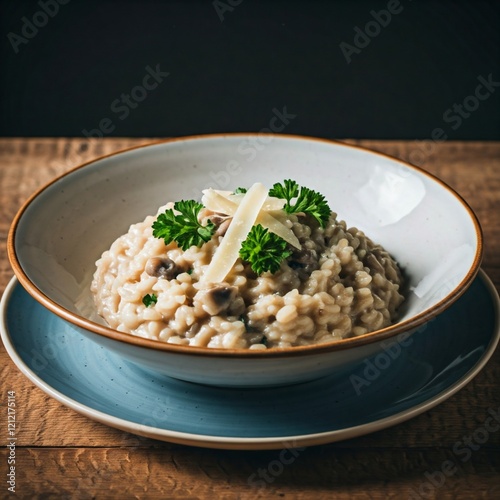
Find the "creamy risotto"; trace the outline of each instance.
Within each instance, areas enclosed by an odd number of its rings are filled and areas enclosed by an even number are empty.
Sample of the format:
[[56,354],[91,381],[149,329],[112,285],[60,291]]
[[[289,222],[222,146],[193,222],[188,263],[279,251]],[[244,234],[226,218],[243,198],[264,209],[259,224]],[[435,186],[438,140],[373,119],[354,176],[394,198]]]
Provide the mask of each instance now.
[[331,211],[322,196],[313,191],[297,187],[291,180],[267,190],[260,184],[231,193],[213,190],[206,190],[201,203],[193,202],[170,203],[143,221],[132,225],[127,233],[116,240],[97,262],[92,287],[98,312],[112,328],[138,336],[174,344],[231,349],[264,349],[321,344],[367,333],[389,325],[396,320],[398,308],[404,299],[401,293],[402,277],[397,264],[389,253],[356,228],[350,228]]

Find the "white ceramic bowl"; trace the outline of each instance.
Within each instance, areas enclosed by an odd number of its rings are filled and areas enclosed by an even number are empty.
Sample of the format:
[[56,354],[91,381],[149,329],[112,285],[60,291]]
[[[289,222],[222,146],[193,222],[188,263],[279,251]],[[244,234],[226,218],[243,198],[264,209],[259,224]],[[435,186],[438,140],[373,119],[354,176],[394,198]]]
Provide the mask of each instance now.
[[[406,337],[453,303],[468,287],[479,269],[482,247],[481,227],[471,209],[450,187],[424,171],[393,158],[356,147],[324,140],[293,136],[254,134],[230,134],[179,138],[110,155],[83,165],[56,179],[33,195],[20,210],[13,222],[8,240],[8,252],[14,271],[22,284],[33,297],[94,341],[142,366],[180,379],[207,384],[243,387],[288,384],[314,379],[375,354],[396,352]],[[263,351],[236,351],[173,345],[136,337],[108,328],[96,315],[89,289],[96,261],[118,236],[126,232],[130,224],[141,221],[168,201],[200,197],[203,188],[232,189],[259,181],[270,187],[286,178],[291,178],[325,195],[331,207],[347,224],[361,229],[395,256],[409,278],[410,288],[399,323],[367,335],[322,345]],[[436,337],[436,349],[444,348]]]

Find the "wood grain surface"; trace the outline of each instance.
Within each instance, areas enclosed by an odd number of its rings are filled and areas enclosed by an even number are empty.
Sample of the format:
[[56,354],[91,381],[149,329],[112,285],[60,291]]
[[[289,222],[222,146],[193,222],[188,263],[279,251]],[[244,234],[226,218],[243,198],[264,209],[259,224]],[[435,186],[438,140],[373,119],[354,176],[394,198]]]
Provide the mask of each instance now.
[[[0,498],[8,498],[7,395],[9,390],[16,391],[17,425],[16,463],[16,497],[31,499],[110,499],[119,498],[239,499],[270,498],[310,499],[500,498],[500,430],[489,433],[487,441],[479,445],[475,440],[469,457],[457,457],[454,446],[472,436],[484,423],[490,411],[500,411],[500,356],[498,350],[481,373],[462,390],[437,407],[400,425],[352,440],[299,450],[279,474],[264,474],[280,457],[280,451],[234,451],[201,449],[140,438],[108,427],[83,417],[52,399],[32,384],[15,366],[1,345],[0,350],[1,392],[0,405]],[[413,162],[439,177],[459,192],[475,211],[482,225],[485,244],[482,267],[500,290],[500,142],[433,142],[364,140],[351,142]],[[153,141],[149,139],[112,138],[101,140],[75,139],[20,139],[0,139],[0,232],[2,248],[0,263],[0,293],[13,275],[5,253],[6,236],[13,216],[28,196],[55,176],[102,154]]]

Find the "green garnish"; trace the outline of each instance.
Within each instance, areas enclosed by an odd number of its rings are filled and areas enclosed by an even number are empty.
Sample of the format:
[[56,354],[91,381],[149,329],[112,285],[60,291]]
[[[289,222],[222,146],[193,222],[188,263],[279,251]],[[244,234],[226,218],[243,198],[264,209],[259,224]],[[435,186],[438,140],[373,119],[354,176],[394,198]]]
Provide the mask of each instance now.
[[[322,227],[325,227],[331,213],[331,211],[323,195],[315,191],[305,187],[301,187],[293,180],[284,180],[283,184],[279,183],[275,183],[269,192],[269,196],[287,200],[285,206],[283,207],[284,211],[290,214],[299,213],[303,213],[308,214],[314,217]],[[294,205],[290,203],[296,198]]]
[[244,324],[246,331],[248,331],[248,326],[247,322],[248,322],[247,318],[243,315],[240,315],[239,320],[240,321]]
[[241,259],[249,263],[253,271],[258,275],[267,271],[274,273],[280,268],[281,262],[292,254],[287,248],[287,242],[275,234],[270,232],[261,225],[259,224],[253,226],[247,237],[242,244],[239,253]]
[[[215,254],[224,258],[214,258],[207,274],[212,278],[214,273],[220,281],[219,274],[228,273],[230,264],[236,260],[238,255],[244,262],[248,263],[257,275],[267,272],[275,273],[280,267],[282,262],[293,254],[289,245],[299,248],[300,244],[295,236],[288,230],[267,222],[272,231],[259,224],[253,226],[238,251],[234,245],[238,244],[239,237],[235,239],[235,233],[231,233],[230,240],[224,240],[223,254]],[[175,203],[172,208],[159,215],[152,225],[153,236],[163,240],[166,245],[175,242],[184,252],[193,246],[201,247],[205,243],[211,240],[218,227],[207,217],[202,217],[203,225],[199,219],[200,211],[205,208],[202,203],[192,200],[184,200]],[[296,181],[288,179],[280,183],[275,183],[267,195],[286,201],[282,210],[288,214],[297,214],[308,215],[315,219],[321,227],[325,227],[331,215],[331,211],[323,195],[306,187],[298,185]],[[143,302],[148,306],[156,302],[156,298],[153,294],[144,297]],[[242,187],[237,187],[233,194],[245,194],[248,190]],[[236,216],[237,224],[243,223],[244,214],[240,213]],[[213,211],[213,207],[207,202],[209,209]],[[272,232],[282,234],[285,239]],[[194,271],[188,269],[189,275]],[[217,268],[217,272],[210,272]],[[256,214],[252,213],[254,220]],[[265,195],[265,190],[260,194]]]
[[142,301],[145,306],[148,307],[152,306],[157,303],[157,297],[153,292],[152,294],[148,294],[143,297]]
[[[201,225],[198,220],[199,211],[204,208],[202,204],[193,200],[184,200],[174,203],[174,209],[168,209],[164,213],[160,214],[153,224],[153,236],[160,239],[164,239],[166,246],[174,240],[183,251],[187,250],[193,245],[199,247],[210,240],[215,231],[216,227],[211,221],[208,221],[206,226]],[[174,210],[179,213],[175,215]]]

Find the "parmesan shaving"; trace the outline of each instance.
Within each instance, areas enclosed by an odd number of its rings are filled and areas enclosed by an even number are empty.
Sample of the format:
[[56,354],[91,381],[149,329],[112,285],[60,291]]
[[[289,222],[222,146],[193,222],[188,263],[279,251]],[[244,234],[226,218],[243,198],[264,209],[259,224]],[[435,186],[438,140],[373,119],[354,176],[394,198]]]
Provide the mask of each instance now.
[[[270,197],[268,196],[262,208],[262,210],[266,211],[283,209],[285,204],[285,200],[274,197]],[[218,192],[220,194],[236,204],[240,203],[244,195],[245,194],[234,194],[230,193],[229,195],[224,194],[227,192]]]
[[[208,206],[204,201],[208,201],[218,195],[217,198],[219,201],[222,198],[226,199],[239,206],[239,204],[245,195],[245,193],[241,193],[235,194],[231,191],[217,190],[209,188],[202,191],[204,195],[202,199],[202,203],[203,203],[207,209],[215,210]],[[282,199],[268,196],[265,201],[263,205],[262,210],[267,211],[277,211],[282,210],[286,202]]]
[[296,248],[300,250],[301,249],[301,245],[299,241],[291,229],[287,227],[281,222],[276,218],[265,212],[261,212],[258,217],[256,222],[266,228],[270,231],[274,233],[283,239],[288,243]]
[[228,215],[233,216],[237,209],[239,205],[235,202],[231,201],[219,192],[213,189],[208,189],[203,191],[202,204],[209,210],[216,212],[220,212]]
[[234,265],[239,256],[239,251],[242,243],[245,239],[256,221],[260,211],[267,197],[267,190],[263,184],[256,183],[248,190],[233,216],[233,219],[228,229],[202,278],[202,282],[215,283],[219,283],[223,281]]
[[[295,248],[300,249],[301,245],[299,241],[291,229],[289,228],[274,215],[279,213],[283,214],[283,211],[273,210],[273,216],[262,208],[256,219],[256,223],[260,224],[265,228],[279,236]],[[206,208],[215,212],[220,212],[232,216],[234,215],[239,205],[231,198],[226,198],[222,192],[213,189],[209,189],[204,191],[202,202]],[[273,198],[267,197],[263,207]],[[245,195],[234,195],[243,197],[247,195]],[[285,201],[274,198],[280,202]]]

